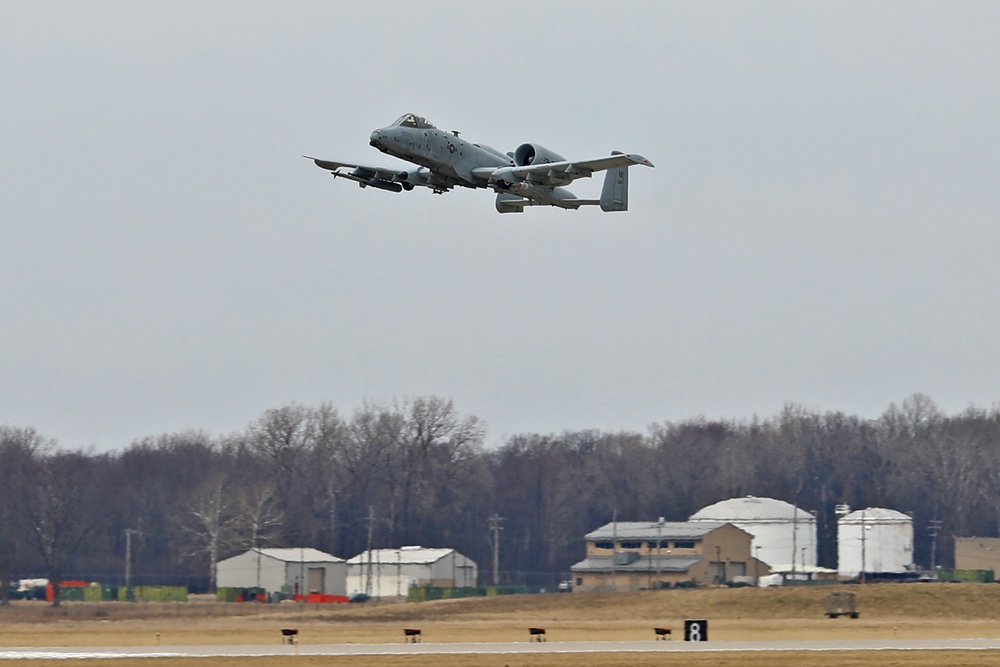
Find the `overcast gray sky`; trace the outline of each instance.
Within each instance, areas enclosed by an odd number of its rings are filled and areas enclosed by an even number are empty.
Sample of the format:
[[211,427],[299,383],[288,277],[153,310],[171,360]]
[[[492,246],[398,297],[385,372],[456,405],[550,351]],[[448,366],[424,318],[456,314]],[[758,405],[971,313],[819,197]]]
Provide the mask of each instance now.
[[[193,428],[220,434],[241,430],[267,408],[329,401],[348,415],[364,401],[440,394],[489,423],[491,444],[510,434],[591,428],[643,430],[654,421],[775,415],[786,402],[873,416],[916,391],[926,393],[949,413],[1000,400],[1000,56],[1000,4],[992,2],[435,2],[33,2],[5,2],[0,32],[0,423],[34,427],[68,447],[122,448],[138,437]],[[506,151],[531,140],[570,158],[592,158],[617,150],[644,154],[657,169],[632,168],[629,213],[533,208],[520,215],[499,215],[488,191],[388,193],[333,180],[299,155],[397,164],[368,146],[368,134],[406,112],[422,114],[440,127]],[[574,184],[577,195],[596,196],[599,178]]]

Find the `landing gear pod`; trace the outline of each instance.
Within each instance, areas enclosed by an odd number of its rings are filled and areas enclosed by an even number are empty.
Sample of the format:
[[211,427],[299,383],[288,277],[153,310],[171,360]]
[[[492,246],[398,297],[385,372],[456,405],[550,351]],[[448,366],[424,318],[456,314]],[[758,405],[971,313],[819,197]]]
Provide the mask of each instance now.
[[521,197],[507,193],[498,193],[496,200],[496,210],[500,213],[523,213],[524,209],[523,205],[519,206],[512,202],[524,201]]
[[372,178],[366,183],[370,186],[381,189],[394,192],[401,192],[403,188],[401,184],[377,178]]

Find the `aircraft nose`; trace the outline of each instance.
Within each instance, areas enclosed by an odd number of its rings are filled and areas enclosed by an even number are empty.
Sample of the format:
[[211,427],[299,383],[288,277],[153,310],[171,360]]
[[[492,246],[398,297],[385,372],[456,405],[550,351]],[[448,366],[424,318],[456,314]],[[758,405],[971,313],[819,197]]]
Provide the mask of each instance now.
[[376,148],[379,148],[382,137],[382,133],[381,130],[376,130],[371,133],[370,138],[370,145]]

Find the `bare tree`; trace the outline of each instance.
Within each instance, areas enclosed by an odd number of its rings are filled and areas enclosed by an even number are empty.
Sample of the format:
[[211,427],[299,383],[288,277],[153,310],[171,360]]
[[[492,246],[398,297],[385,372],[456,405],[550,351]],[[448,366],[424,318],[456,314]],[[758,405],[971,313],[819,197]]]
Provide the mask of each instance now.
[[37,457],[48,453],[54,446],[54,442],[42,437],[34,429],[0,426],[0,605],[5,606],[9,604],[9,584],[19,559],[19,550],[22,546],[23,526],[19,520],[19,495],[26,491],[24,485],[36,469]]
[[268,485],[263,485],[250,489],[244,489],[238,493],[236,521],[239,538],[243,547],[256,549],[260,547],[262,543],[268,541],[273,530],[282,524],[283,514],[277,506],[274,488]]
[[239,508],[233,494],[225,480],[220,477],[209,481],[190,506],[182,527],[186,534],[191,548],[185,556],[193,558],[206,558],[208,562],[210,589],[214,593],[217,584],[216,575],[217,566],[222,554],[239,547],[240,543]]
[[83,543],[105,519],[99,504],[102,492],[107,488],[99,477],[99,470],[108,458],[77,452],[58,452],[31,460],[24,470],[25,474],[15,505],[26,526],[25,537],[44,566],[54,593],[53,606],[60,606],[59,584]]
[[338,466],[341,451],[349,437],[347,427],[332,406],[325,404],[315,409],[292,404],[276,410],[269,410],[250,426],[245,440],[248,448],[264,466],[264,476],[275,488],[276,505],[288,519],[283,526],[285,538],[296,542],[311,541],[318,544],[335,542],[332,527],[336,526],[337,499],[336,495],[342,476]]
[[395,406],[385,423],[392,426],[385,432],[393,439],[389,465],[386,471],[391,490],[392,530],[406,540],[410,540],[424,532],[423,519],[433,517],[433,510],[441,510],[440,496],[448,491],[458,473],[479,452],[486,429],[476,417],[460,417],[451,401],[432,396],[418,399]]

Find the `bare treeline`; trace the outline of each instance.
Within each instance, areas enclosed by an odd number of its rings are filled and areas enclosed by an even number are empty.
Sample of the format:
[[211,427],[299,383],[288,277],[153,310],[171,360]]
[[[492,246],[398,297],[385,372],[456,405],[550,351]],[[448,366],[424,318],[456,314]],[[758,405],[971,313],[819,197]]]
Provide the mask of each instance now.
[[913,513],[918,564],[930,561],[929,521],[942,521],[937,550],[947,564],[954,535],[997,536],[1000,524],[1000,410],[969,409],[953,417],[942,413],[928,397],[917,393],[873,420],[789,405],[773,418],[726,421],[700,419],[654,424],[645,433],[589,431],[515,435],[493,448],[485,448],[485,427],[476,417],[461,415],[449,400],[429,396],[391,405],[367,404],[346,417],[330,405],[311,407],[292,405],[267,411],[241,433],[215,438],[193,431],[144,438],[117,452],[64,451],[31,428],[0,427],[0,580],[29,576],[99,578],[108,583],[122,583],[129,548],[131,583],[185,583],[207,588],[211,563],[254,546],[312,546],[347,559],[371,546],[453,546],[485,567],[492,561],[487,519],[501,515],[501,569],[509,582],[552,585],[583,555],[583,535],[617,516],[621,520],[684,520],[701,507],[726,498],[748,495],[776,497],[817,513],[820,565],[836,566],[836,504],[885,507]]

